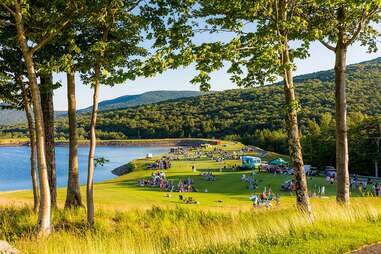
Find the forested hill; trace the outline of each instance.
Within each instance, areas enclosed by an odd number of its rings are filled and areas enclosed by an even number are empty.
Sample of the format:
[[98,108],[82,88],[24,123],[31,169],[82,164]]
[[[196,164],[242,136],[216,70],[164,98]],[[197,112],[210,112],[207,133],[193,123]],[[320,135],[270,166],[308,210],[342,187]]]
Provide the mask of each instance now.
[[25,119],[25,114],[23,111],[8,109],[2,109],[1,107],[5,104],[0,103],[0,125],[2,124],[9,123],[19,123],[24,121]]
[[[365,71],[369,71],[374,72],[380,71],[381,57],[374,59],[356,64],[352,64],[347,66],[347,77],[348,79],[353,81],[354,80],[363,79],[364,77],[361,73]],[[294,78],[294,82],[297,83],[301,83],[307,81],[313,80],[328,81],[334,81],[335,77],[334,70],[332,69],[328,70],[311,73],[297,76]],[[356,74],[360,73],[361,75],[359,76]]]
[[[102,110],[121,109],[141,105],[156,103],[163,101],[197,96],[204,94],[198,91],[175,91],[161,90],[159,91],[152,91],[140,94],[134,95],[128,95],[119,97],[114,99],[103,101],[99,103],[99,109]],[[86,112],[91,112],[91,107],[78,111],[81,113]]]
[[[102,112],[99,116],[98,128],[104,138],[123,137],[133,138],[144,137],[148,138],[157,137],[214,137],[221,137],[231,134],[251,134],[257,129],[278,129],[283,127],[284,106],[283,87],[278,85],[249,89],[237,89],[190,98],[180,99],[173,101],[136,107],[123,110]],[[372,61],[354,65],[348,66],[348,112],[359,112],[369,115],[381,115],[381,57]],[[297,93],[301,103],[300,121],[302,125],[309,119],[319,120],[321,115],[326,112],[334,113],[334,94],[333,71],[326,71],[297,77]],[[82,116],[79,121],[81,126],[87,130],[88,116]],[[66,124],[62,131],[66,132]]]
[[[175,91],[161,90],[159,91],[152,91],[140,94],[134,95],[129,95],[123,96],[110,100],[103,101],[99,103],[99,110],[104,110],[119,109],[141,105],[155,103],[163,101],[189,97],[198,96],[206,93],[204,93],[197,91]],[[0,110],[0,125],[21,123],[26,121],[25,118],[25,114],[23,111],[9,110]],[[55,113],[56,117],[61,117],[66,115],[66,111],[57,111]],[[77,111],[81,113],[91,112],[91,107],[90,107]]]
[[[238,89],[212,93],[196,97],[186,98],[134,107],[120,110],[112,110],[100,112],[97,125],[99,137],[104,139],[123,138],[150,138],[173,137],[222,137],[232,134],[252,134],[255,130],[267,128],[274,130],[284,128],[284,99],[282,85],[272,85],[263,87],[248,89]],[[368,115],[381,115],[381,58],[371,61],[348,66],[348,109],[349,113],[358,112]],[[296,80],[296,89],[301,105],[300,122],[303,126],[309,118],[319,121],[321,114],[328,112],[334,114],[334,95],[333,70],[298,76]],[[78,121],[81,135],[86,138],[89,114],[84,114],[79,117]],[[59,119],[57,123],[57,131],[58,137],[67,137],[67,119]],[[2,128],[6,132],[24,132],[26,128],[14,128]]]

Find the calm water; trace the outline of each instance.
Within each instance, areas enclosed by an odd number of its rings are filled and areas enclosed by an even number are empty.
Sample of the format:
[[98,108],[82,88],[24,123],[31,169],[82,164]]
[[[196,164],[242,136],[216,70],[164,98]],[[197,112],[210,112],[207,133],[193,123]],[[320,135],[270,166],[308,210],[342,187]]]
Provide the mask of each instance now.
[[[29,156],[31,148],[22,146],[23,147],[0,147],[0,191],[4,191],[24,189],[31,189],[30,165]],[[105,165],[96,167],[93,181],[98,182],[116,177],[110,172],[115,168],[124,164],[134,159],[145,157],[147,153],[151,153],[154,155],[165,153],[169,151],[169,147],[121,147],[111,146],[105,147],[99,146],[96,150],[96,157],[103,157],[109,160]],[[67,182],[68,158],[68,147],[56,147],[57,181],[58,187],[66,186]],[[87,171],[87,165],[88,147],[80,147],[78,152],[80,177],[81,184],[86,183]]]

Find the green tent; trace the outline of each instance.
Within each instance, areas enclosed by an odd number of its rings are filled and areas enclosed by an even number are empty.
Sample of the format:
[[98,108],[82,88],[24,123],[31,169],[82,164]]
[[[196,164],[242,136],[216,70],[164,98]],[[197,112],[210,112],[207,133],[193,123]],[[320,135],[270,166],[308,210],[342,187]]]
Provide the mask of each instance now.
[[270,165],[287,165],[288,163],[288,162],[281,158],[276,158],[278,159],[275,159],[269,162]]

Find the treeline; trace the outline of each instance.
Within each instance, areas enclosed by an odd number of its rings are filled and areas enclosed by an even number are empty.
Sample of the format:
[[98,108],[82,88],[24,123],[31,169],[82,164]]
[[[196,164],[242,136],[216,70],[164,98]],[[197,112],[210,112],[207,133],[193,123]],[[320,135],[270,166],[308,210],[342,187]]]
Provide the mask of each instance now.
[[[381,161],[381,154],[379,151],[377,140],[381,135],[381,116],[375,117],[366,116],[361,113],[354,113],[349,116],[349,131],[348,135],[349,145],[349,160],[350,172],[365,175],[373,176],[375,173],[375,161]],[[331,166],[336,165],[335,150],[335,126],[336,124],[334,119],[330,113],[325,113],[315,120],[308,120],[306,125],[302,129],[301,141],[303,149],[303,156],[305,163],[316,167]],[[284,129],[273,130],[267,129],[262,130],[257,130],[254,134],[246,135],[230,135],[225,137],[225,139],[239,141],[243,143],[261,147],[266,150],[286,154],[288,153],[288,145],[287,134]]]

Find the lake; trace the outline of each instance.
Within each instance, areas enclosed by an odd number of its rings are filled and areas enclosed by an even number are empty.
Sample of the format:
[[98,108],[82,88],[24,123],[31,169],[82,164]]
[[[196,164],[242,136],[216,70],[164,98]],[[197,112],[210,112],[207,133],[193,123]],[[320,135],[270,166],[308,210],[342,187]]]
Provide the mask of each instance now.
[[[6,191],[26,189],[31,189],[30,162],[30,148],[25,146],[18,146],[16,147],[0,147],[0,191]],[[145,157],[149,153],[156,155],[169,152],[169,147],[130,147],[108,146],[100,146],[96,148],[96,157],[103,157],[110,161],[102,166],[95,167],[94,180],[96,183],[117,177],[110,172],[115,168],[118,167],[134,159]],[[67,185],[68,165],[68,147],[61,147],[56,147],[57,183],[59,187],[63,187]],[[81,184],[85,184],[87,176],[87,165],[88,147],[80,147],[78,152],[80,180]]]

